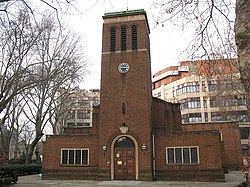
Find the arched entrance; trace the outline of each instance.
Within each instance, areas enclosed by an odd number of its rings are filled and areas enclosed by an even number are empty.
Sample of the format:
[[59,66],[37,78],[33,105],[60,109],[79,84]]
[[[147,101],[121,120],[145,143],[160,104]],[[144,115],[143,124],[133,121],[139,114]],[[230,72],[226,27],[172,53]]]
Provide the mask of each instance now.
[[134,138],[128,135],[120,135],[113,140],[112,145],[112,157],[111,168],[113,172],[111,172],[111,180],[138,180],[138,147],[137,143]]

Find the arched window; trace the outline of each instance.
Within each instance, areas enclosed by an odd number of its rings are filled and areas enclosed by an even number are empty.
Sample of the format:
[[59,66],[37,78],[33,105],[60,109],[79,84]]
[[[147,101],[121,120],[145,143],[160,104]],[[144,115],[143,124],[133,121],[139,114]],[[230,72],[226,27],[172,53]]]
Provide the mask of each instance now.
[[138,48],[137,33],[137,27],[138,26],[134,25],[132,27],[132,50],[136,50]]
[[115,143],[114,147],[116,148],[120,147],[118,148],[123,147],[129,147],[134,148],[135,146],[134,141],[133,143],[133,139],[132,141],[129,137],[124,137],[126,136],[119,138]]
[[122,26],[121,29],[121,50],[126,50],[126,26]]
[[115,27],[112,27],[110,30],[110,50],[111,52],[116,50],[116,31]]

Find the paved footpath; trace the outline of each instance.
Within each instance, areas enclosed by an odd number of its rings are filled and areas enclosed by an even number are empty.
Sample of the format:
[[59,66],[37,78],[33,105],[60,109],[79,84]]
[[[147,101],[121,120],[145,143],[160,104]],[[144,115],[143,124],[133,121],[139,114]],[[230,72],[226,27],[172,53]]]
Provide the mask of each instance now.
[[149,182],[141,181],[103,181],[81,180],[42,180],[40,179],[42,178],[37,175],[21,176],[17,184],[13,185],[13,187],[96,187],[94,186],[103,187],[120,187],[124,186],[129,187],[127,186],[152,187],[178,187],[182,186],[189,187],[234,187],[243,182],[244,181],[244,177],[242,172],[240,171],[233,171],[228,174],[226,174],[226,182],[182,182],[170,181],[172,182],[160,181]]

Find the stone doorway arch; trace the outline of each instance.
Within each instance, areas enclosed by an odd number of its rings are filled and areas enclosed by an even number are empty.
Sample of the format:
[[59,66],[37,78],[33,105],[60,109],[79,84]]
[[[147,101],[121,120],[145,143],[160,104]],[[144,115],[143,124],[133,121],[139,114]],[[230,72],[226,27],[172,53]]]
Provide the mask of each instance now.
[[[114,138],[111,144],[111,180],[138,180],[138,144],[136,140],[133,136],[125,134],[121,134]],[[121,175],[124,175],[124,178],[122,179]],[[124,138],[126,142],[122,142]],[[134,164],[134,166],[131,165]]]

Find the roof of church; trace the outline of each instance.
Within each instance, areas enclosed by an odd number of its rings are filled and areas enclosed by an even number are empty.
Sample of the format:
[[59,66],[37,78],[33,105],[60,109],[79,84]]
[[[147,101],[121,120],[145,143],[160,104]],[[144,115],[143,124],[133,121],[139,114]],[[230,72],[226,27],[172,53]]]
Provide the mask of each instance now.
[[136,10],[130,10],[115,12],[105,13],[104,15],[105,19],[107,16],[108,18],[113,17],[127,16],[131,15],[135,15],[144,14],[146,15],[146,11],[143,9],[140,9]]
[[126,16],[141,15],[141,14],[145,15],[146,20],[147,24],[147,26],[149,30],[150,31],[148,23],[147,15],[145,10],[143,9],[139,9],[135,10],[130,10],[115,12],[104,13],[103,19],[109,18],[120,17]]

